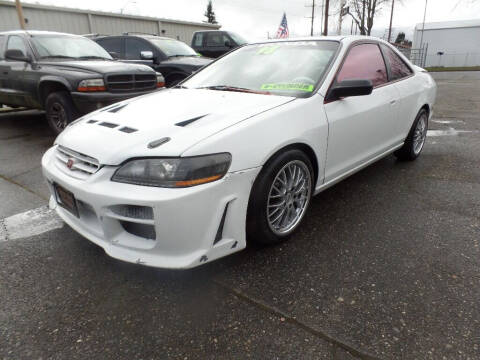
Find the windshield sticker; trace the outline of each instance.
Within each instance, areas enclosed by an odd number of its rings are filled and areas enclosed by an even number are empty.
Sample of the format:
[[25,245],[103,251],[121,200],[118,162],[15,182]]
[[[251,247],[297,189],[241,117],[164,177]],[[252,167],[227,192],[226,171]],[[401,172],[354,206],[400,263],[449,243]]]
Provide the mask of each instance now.
[[271,46],[265,46],[260,48],[257,52],[258,55],[269,55],[275,52],[279,47],[278,45],[273,45]]
[[264,84],[261,86],[261,90],[267,90],[288,91],[296,91],[313,92],[314,88],[314,85],[309,84],[295,83],[273,83],[269,84]]

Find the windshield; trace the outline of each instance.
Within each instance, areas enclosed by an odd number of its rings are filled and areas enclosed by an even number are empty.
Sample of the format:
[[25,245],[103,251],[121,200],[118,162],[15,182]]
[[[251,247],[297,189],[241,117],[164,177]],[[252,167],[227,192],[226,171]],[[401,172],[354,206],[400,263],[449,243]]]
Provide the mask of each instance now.
[[41,58],[55,58],[94,59],[107,59],[111,60],[113,58],[102,47],[93,41],[84,37],[63,35],[34,35],[31,39],[36,50]]
[[171,39],[161,39],[149,38],[149,41],[159,48],[167,57],[182,56],[198,56],[198,54],[190,47],[183,42]]
[[228,32],[228,33],[238,46],[246,44],[248,41],[244,39],[244,38],[237,34],[232,32]]
[[248,45],[237,50],[211,64],[183,83],[181,87],[192,88],[209,88],[214,90],[255,92],[300,97],[308,97],[313,92],[333,58],[339,43],[334,41],[290,41],[274,43]]

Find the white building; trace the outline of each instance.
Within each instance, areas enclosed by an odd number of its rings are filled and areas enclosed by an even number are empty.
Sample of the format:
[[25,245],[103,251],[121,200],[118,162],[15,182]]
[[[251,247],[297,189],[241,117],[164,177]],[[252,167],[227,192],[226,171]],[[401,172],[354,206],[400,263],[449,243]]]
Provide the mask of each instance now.
[[[151,17],[102,12],[98,11],[84,10],[27,3],[22,4],[27,29],[65,32],[76,34],[88,34],[97,33],[103,35],[120,35],[125,32],[138,32],[159,35],[177,39],[190,44],[194,32],[204,30],[219,30],[220,25]],[[0,31],[19,30],[19,22],[15,7],[15,2],[11,1],[0,0]]]
[[425,59],[424,67],[438,66],[453,67],[476,66],[480,66],[480,20],[467,20],[463,21],[459,21],[437,22],[425,23],[424,29],[422,23],[416,25],[414,33],[413,49],[417,49],[428,46]]

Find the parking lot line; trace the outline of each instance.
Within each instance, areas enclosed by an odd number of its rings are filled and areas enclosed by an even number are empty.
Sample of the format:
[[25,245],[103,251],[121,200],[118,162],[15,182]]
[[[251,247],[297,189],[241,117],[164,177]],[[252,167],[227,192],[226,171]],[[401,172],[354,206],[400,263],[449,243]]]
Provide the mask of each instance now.
[[49,209],[48,206],[43,206],[38,208],[14,215],[0,220],[0,241],[7,241],[30,237],[44,233],[48,231],[60,228],[64,225],[63,221],[57,216],[55,212]]

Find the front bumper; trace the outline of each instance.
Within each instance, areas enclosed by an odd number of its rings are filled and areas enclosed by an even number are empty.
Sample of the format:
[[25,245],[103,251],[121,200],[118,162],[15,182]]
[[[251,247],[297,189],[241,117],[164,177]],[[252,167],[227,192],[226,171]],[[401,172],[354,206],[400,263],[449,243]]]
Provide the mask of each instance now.
[[[246,245],[246,214],[251,187],[260,168],[227,174],[223,179],[211,183],[188,188],[174,189],[139,186],[112,182],[110,179],[117,167],[105,166],[84,180],[71,177],[66,170],[57,165],[54,147],[47,151],[42,160],[42,170],[52,193],[50,204],[64,221],[80,234],[103,248],[108,255],[124,261],[162,268],[191,268],[243,249]],[[79,218],[58,205],[54,197],[53,182],[74,193],[78,203]],[[122,216],[112,210],[120,206],[131,206],[152,207],[154,219],[148,220]],[[124,227],[125,221],[154,227],[155,238],[147,238],[133,234]]]
[[160,90],[158,89],[157,89],[143,91],[123,93],[95,92],[88,93],[78,92],[72,92],[71,94],[74,104],[78,111],[82,114],[86,114],[112,104],[118,102],[131,98],[143,95],[154,92]]

